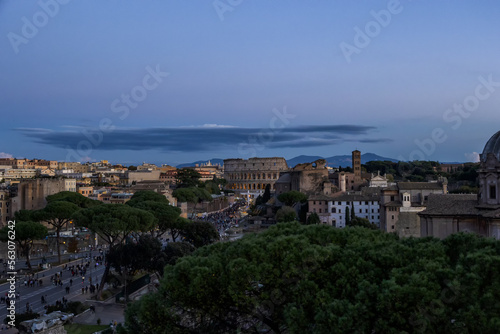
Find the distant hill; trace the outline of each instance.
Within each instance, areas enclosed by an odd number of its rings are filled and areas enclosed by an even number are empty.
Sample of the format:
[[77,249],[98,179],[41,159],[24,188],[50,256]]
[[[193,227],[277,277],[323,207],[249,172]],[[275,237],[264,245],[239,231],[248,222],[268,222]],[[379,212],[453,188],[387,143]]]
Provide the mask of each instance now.
[[315,161],[319,159],[324,159],[323,157],[317,156],[313,156],[301,155],[287,160],[287,163],[289,167],[293,167],[297,165],[298,164],[305,163],[309,163]]
[[194,167],[195,165],[199,165],[200,167],[203,163],[204,164],[208,163],[209,160],[212,165],[220,164],[222,166],[223,164],[223,160],[225,159],[213,158],[215,159],[206,160],[194,161],[196,162],[180,164],[176,166],[177,168],[190,167]]
[[[301,155],[287,160],[288,167],[294,167],[298,164],[303,163],[309,163],[319,159],[324,159],[328,162],[328,166],[333,167],[343,166],[342,167],[352,166],[352,162],[351,155],[342,155],[334,156],[326,158],[319,156],[313,156]],[[371,153],[366,153],[361,155],[361,159],[362,165],[369,161],[386,161],[398,162],[398,160],[390,158],[384,157]],[[179,168],[188,167],[193,167],[197,164],[200,165],[205,164],[209,161],[213,164],[218,164],[223,165],[223,159],[213,158],[215,159],[206,160],[202,160],[189,163],[180,164],[175,167]]]
[[[342,167],[352,166],[352,155],[341,155],[339,156],[333,156],[328,158],[324,158],[328,161],[328,166],[333,167],[344,166]],[[361,155],[361,164],[365,164],[370,161],[386,161],[397,162],[400,160],[380,156],[376,154],[372,153],[365,153]]]
[[[329,157],[325,158],[317,156],[307,156],[303,155],[287,160],[289,167],[293,167],[299,163],[303,163],[312,162],[319,159],[325,159],[330,167],[336,167],[341,166],[343,167],[352,166],[352,155],[341,155]],[[397,162],[399,160],[390,158],[384,157],[371,153],[366,153],[361,155],[361,163],[364,164],[370,161],[388,161]]]

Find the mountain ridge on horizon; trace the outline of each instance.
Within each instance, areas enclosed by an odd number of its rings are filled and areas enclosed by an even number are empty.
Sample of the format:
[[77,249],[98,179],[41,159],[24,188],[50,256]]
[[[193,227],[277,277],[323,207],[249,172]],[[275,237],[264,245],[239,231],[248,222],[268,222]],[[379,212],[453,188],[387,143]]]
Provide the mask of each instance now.
[[[287,163],[289,167],[294,167],[298,164],[303,163],[310,163],[316,160],[321,159],[326,159],[328,166],[336,167],[341,166],[352,166],[352,155],[338,155],[325,158],[326,157],[316,156],[300,155],[290,159],[286,159]],[[361,163],[364,164],[369,161],[387,161],[398,162],[399,160],[391,158],[385,157],[380,156],[376,154],[367,152],[361,155]],[[198,164],[198,165],[205,164],[210,161],[212,165],[218,164],[223,165],[223,159],[217,158],[206,160],[200,160],[189,163],[185,163],[176,165],[177,168],[189,167],[193,167]]]

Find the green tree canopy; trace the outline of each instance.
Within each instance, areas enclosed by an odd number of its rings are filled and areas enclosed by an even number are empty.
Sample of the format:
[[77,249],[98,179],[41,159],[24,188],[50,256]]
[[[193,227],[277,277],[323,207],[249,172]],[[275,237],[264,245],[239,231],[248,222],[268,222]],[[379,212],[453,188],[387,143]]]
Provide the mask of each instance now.
[[125,203],[130,206],[135,207],[140,203],[147,201],[151,201],[160,203],[164,203],[168,204],[169,202],[167,198],[163,195],[154,191],[136,191],[129,201]]
[[[156,222],[154,215],[146,211],[123,204],[105,204],[81,210],[74,215],[75,222],[80,226],[86,227],[98,234],[109,246],[109,249],[112,251],[114,247],[120,244],[130,236],[134,232],[143,232],[150,231]],[[110,267],[110,263],[108,260],[103,274],[99,288],[98,295],[100,296],[108,275]]]
[[33,214],[36,221],[43,221],[53,226],[55,230],[56,234],[56,242],[58,257],[58,262],[61,263],[60,240],[60,233],[65,226],[67,227],[75,213],[80,210],[80,207],[73,203],[60,200],[48,202],[45,208],[35,211]]
[[302,203],[306,203],[308,196],[298,191],[293,190],[288,192],[283,193],[278,196],[278,200],[283,203],[287,206],[292,206],[297,203],[301,202]]
[[297,215],[295,209],[289,206],[284,206],[278,210],[276,214],[276,221],[279,222],[291,222],[296,220],[297,219]]
[[268,202],[271,198],[271,185],[269,184],[267,184],[265,188],[264,194],[262,196],[262,203],[264,204]]
[[174,242],[178,233],[178,229],[183,225],[178,221],[181,213],[181,209],[177,207],[171,206],[165,196],[152,191],[140,191],[135,193],[131,199],[125,204],[129,206],[147,211],[153,214],[156,219],[156,223],[152,227],[152,235],[160,236],[167,232],[170,232],[174,240]]
[[45,238],[48,232],[47,228],[41,224],[37,222],[31,221],[24,221],[19,219],[19,217],[24,216],[23,214],[21,215],[16,215],[15,224],[14,228],[7,226],[3,227],[0,231],[0,241],[5,242],[9,241],[9,231],[14,231],[15,235],[15,241],[19,246],[26,259],[29,270],[33,269],[30,262],[30,253],[33,247],[33,241]]
[[220,243],[197,249],[192,256],[183,257],[173,266],[167,266],[158,292],[147,296],[131,305],[126,312],[126,329],[130,333],[319,333],[496,333],[500,327],[500,246],[500,242],[470,234],[453,235],[443,241],[431,238],[414,238],[400,239],[394,235],[362,228],[337,229],[326,225],[307,226],[296,223],[276,225],[261,233],[248,235],[234,242]]
[[320,224],[320,218],[317,213],[313,212],[314,213],[311,213],[307,219],[306,223],[307,225],[311,225]]
[[189,188],[179,188],[175,190],[172,195],[177,198],[178,202],[186,202],[194,204],[193,212],[195,212],[197,204],[203,201],[211,201],[212,199],[211,195],[206,189],[195,187],[191,187]]
[[155,216],[156,220],[156,224],[153,225],[152,234],[158,237],[168,232],[173,236],[174,242],[177,235],[177,231],[183,226],[179,219],[181,212],[181,208],[175,207],[163,202],[158,202],[149,200],[142,202],[135,202],[133,207],[144,210],[151,213]]
[[200,182],[201,174],[197,171],[191,168],[183,168],[177,170],[176,181],[177,186],[180,187],[184,188],[189,187],[194,187],[198,186]]
[[359,217],[354,217],[356,218],[351,219],[348,226],[355,226],[367,228],[375,230],[379,229],[378,228],[375,224],[371,223],[368,219]]
[[191,243],[196,248],[211,244],[219,240],[219,234],[215,228],[212,223],[201,221],[193,221],[191,222],[186,222],[183,227],[180,231],[180,235],[183,237],[184,241]]
[[96,233],[111,246],[122,243],[132,232],[141,232],[149,231],[155,223],[155,218],[152,213],[123,204],[105,204],[81,210],[74,214],[74,219],[77,225],[88,228]]
[[86,197],[79,193],[67,191],[63,191],[52,195],[48,195],[46,199],[48,203],[59,201],[69,202],[74,204],[81,208],[86,208],[102,204],[102,202],[90,199]]

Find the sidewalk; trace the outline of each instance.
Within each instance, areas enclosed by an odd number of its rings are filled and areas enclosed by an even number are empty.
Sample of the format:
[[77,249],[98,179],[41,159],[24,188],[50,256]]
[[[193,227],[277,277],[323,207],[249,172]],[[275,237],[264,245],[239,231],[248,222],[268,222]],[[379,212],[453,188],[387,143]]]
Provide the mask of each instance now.
[[73,320],[74,323],[85,324],[97,324],[97,320],[100,319],[102,325],[107,325],[115,321],[118,323],[124,323],[124,319],[125,305],[112,302],[106,303],[108,302],[86,301],[90,304],[95,306],[95,313],[90,310],[88,310],[76,316]]

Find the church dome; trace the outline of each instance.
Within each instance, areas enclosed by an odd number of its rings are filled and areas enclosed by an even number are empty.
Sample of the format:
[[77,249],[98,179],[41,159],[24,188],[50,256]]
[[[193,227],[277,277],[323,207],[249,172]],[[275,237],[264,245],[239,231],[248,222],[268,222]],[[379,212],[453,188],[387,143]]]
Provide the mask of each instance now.
[[481,160],[486,160],[487,155],[490,153],[494,154],[497,158],[498,159],[500,160],[500,131],[499,131],[493,135],[488,141],[485,146],[483,152],[481,156]]

